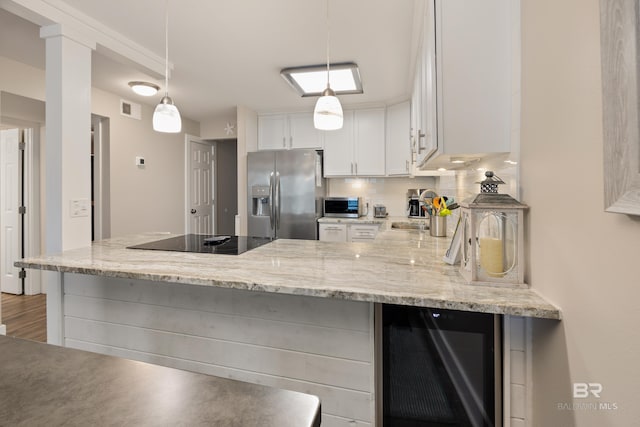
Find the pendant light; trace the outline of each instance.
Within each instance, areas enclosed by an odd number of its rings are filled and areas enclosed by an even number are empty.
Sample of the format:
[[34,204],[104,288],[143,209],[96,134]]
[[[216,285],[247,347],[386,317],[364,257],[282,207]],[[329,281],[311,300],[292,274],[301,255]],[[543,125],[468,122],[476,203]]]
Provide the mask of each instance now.
[[343,111],[339,100],[330,86],[329,40],[329,0],[327,0],[326,15],[327,39],[326,51],[327,53],[327,87],[317,102],[314,111],[314,127],[321,130],[334,130],[341,129],[343,125]]
[[181,117],[177,108],[173,103],[172,99],[168,95],[168,76],[169,72],[168,39],[168,0],[167,0],[165,12],[165,91],[165,95],[155,109],[153,116],[153,128],[155,131],[169,133],[177,133],[181,131]]

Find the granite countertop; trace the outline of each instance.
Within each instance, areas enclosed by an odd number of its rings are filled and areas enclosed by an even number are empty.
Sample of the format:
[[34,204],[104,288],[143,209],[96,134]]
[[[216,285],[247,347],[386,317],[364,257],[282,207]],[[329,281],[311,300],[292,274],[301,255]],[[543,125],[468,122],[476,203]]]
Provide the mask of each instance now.
[[90,247],[66,251],[58,255],[36,257],[16,262],[15,266],[64,272],[220,287],[361,301],[452,309],[554,319],[560,319],[560,311],[533,290],[467,284],[458,272],[458,267],[443,263],[442,258],[450,243],[450,238],[433,238],[426,232],[411,230],[391,230],[385,225],[373,243],[351,243],[280,239],[236,256],[126,249],[127,246],[168,238],[173,235],[155,233],[115,238],[96,242]]
[[297,427],[301,426],[320,427],[320,401],[316,396],[190,372],[109,356],[13,338],[0,336],[0,394],[2,401],[0,408],[0,424],[15,426],[50,425],[54,426],[127,425],[134,426],[185,425]]

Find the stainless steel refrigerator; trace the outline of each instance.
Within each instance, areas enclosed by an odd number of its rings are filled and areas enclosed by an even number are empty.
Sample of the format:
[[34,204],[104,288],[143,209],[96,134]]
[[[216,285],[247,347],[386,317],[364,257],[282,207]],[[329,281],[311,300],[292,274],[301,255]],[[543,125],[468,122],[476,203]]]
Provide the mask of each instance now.
[[323,151],[310,149],[296,149],[292,150],[263,151],[248,153],[248,235],[262,237],[318,240],[317,219],[322,216],[322,206],[326,191],[325,179],[323,177]]

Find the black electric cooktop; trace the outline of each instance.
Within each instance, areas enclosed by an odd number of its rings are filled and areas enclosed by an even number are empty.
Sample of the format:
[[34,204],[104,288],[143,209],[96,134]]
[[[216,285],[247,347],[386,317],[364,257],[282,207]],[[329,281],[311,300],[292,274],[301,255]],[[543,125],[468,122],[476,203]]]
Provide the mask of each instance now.
[[246,236],[210,235],[189,234],[128,247],[128,249],[135,249],[156,250],[186,252],[238,255],[247,251],[273,241],[269,238]]

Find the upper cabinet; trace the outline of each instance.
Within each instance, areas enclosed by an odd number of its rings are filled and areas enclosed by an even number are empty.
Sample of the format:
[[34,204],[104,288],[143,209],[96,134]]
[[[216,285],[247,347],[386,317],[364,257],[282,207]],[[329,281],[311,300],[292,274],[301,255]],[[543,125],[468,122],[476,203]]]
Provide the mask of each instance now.
[[470,2],[466,0],[428,0],[425,5],[422,45],[418,59],[412,99],[412,129],[418,165],[424,164],[428,167],[448,167],[452,157],[459,157],[463,160],[474,158],[487,154],[504,153],[511,151],[512,103],[518,90],[512,77],[519,30],[519,21],[516,4],[513,0],[484,0],[480,2]]
[[386,174],[390,176],[408,176],[411,171],[412,152],[411,147],[411,115],[410,102],[407,101],[402,103],[390,106],[386,109]]
[[326,131],[324,137],[324,173],[325,177],[338,176],[385,176],[385,108],[376,108],[351,111],[344,110],[344,124],[342,129],[331,131]]
[[322,148],[323,144],[323,134],[313,126],[313,113],[291,113],[287,114],[266,114],[258,116],[258,150],[284,149],[303,148]]

